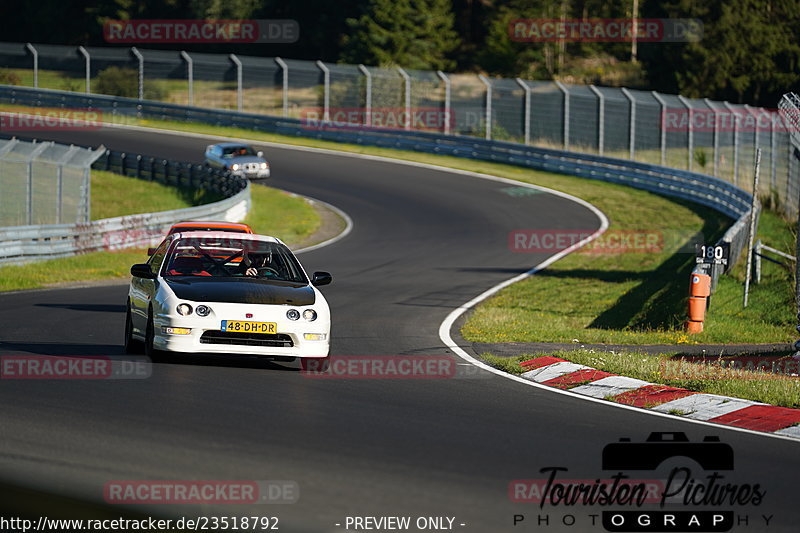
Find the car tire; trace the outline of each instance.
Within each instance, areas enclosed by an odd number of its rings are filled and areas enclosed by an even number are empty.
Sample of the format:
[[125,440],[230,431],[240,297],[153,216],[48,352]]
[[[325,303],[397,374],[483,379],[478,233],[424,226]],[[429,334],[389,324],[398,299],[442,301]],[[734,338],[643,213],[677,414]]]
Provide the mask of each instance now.
[[126,318],[125,327],[124,350],[124,354],[142,354],[142,343],[133,338],[132,323],[132,317],[129,303],[126,303]]
[[328,371],[330,367],[330,356],[319,358],[306,358],[304,357],[300,358],[300,362],[301,370],[304,372],[323,373]]
[[144,351],[145,355],[153,362],[156,362],[161,359],[162,353],[160,350],[156,350],[154,346],[154,338],[155,334],[154,323],[151,309],[149,313],[145,332]]

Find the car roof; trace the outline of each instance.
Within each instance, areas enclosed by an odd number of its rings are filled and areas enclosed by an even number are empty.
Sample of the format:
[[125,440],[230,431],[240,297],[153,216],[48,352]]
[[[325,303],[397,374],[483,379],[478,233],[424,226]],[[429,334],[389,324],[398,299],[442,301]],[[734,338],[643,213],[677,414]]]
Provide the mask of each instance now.
[[228,147],[241,146],[246,146],[250,147],[250,145],[246,143],[226,142],[224,143],[218,143],[212,146]]
[[173,234],[175,239],[182,238],[217,238],[231,240],[244,240],[262,242],[270,242],[284,244],[281,240],[275,237],[264,235],[240,233],[236,233],[221,231],[190,231],[188,232],[181,232]]
[[170,229],[170,233],[174,233],[183,228],[187,228],[206,227],[221,230],[245,230],[249,233],[253,233],[252,229],[249,225],[242,223],[238,223],[219,221],[187,221],[181,222],[172,225]]

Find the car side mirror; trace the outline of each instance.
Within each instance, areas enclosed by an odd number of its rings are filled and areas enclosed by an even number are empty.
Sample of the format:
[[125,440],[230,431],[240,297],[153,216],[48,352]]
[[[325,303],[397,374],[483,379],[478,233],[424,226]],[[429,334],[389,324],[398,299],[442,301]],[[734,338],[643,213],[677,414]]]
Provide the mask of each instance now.
[[258,157],[263,158],[264,154],[263,151],[258,151],[257,154]]
[[155,252],[156,250],[157,249],[153,247],[149,247],[147,250],[147,254],[148,256],[152,256]]
[[332,278],[331,274],[327,272],[323,272],[319,271],[320,272],[314,272],[311,282],[313,286],[320,286],[329,284],[332,282]]
[[149,264],[143,263],[145,264],[135,264],[131,267],[130,271],[131,275],[138,278],[151,279],[155,279],[156,275],[153,273]]

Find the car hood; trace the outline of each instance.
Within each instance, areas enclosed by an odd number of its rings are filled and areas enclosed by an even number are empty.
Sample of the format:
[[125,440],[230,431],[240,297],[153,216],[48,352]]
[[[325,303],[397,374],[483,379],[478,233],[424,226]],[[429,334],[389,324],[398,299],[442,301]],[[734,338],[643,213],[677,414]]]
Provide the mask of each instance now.
[[261,280],[242,278],[231,278],[221,279],[191,276],[183,276],[165,280],[167,284],[179,299],[200,302],[215,302],[290,305],[299,306],[314,305],[316,296],[313,286],[305,284],[289,282]]
[[228,158],[224,159],[226,164],[231,164],[235,163],[239,164],[252,163],[259,163],[266,162],[265,158],[261,158],[256,156],[238,156],[240,157],[235,157],[227,159]]

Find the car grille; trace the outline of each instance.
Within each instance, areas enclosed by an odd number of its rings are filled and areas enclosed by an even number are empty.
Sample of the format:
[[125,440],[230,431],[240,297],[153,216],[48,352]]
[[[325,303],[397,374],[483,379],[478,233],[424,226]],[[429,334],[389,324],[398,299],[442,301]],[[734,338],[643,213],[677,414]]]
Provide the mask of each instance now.
[[259,168],[260,163],[247,163],[243,165],[244,170],[247,172],[257,172]]
[[280,347],[290,348],[294,346],[292,339],[289,335],[283,334],[263,334],[240,332],[226,332],[218,330],[205,331],[201,336],[200,342],[204,344],[244,345],[251,346]]

